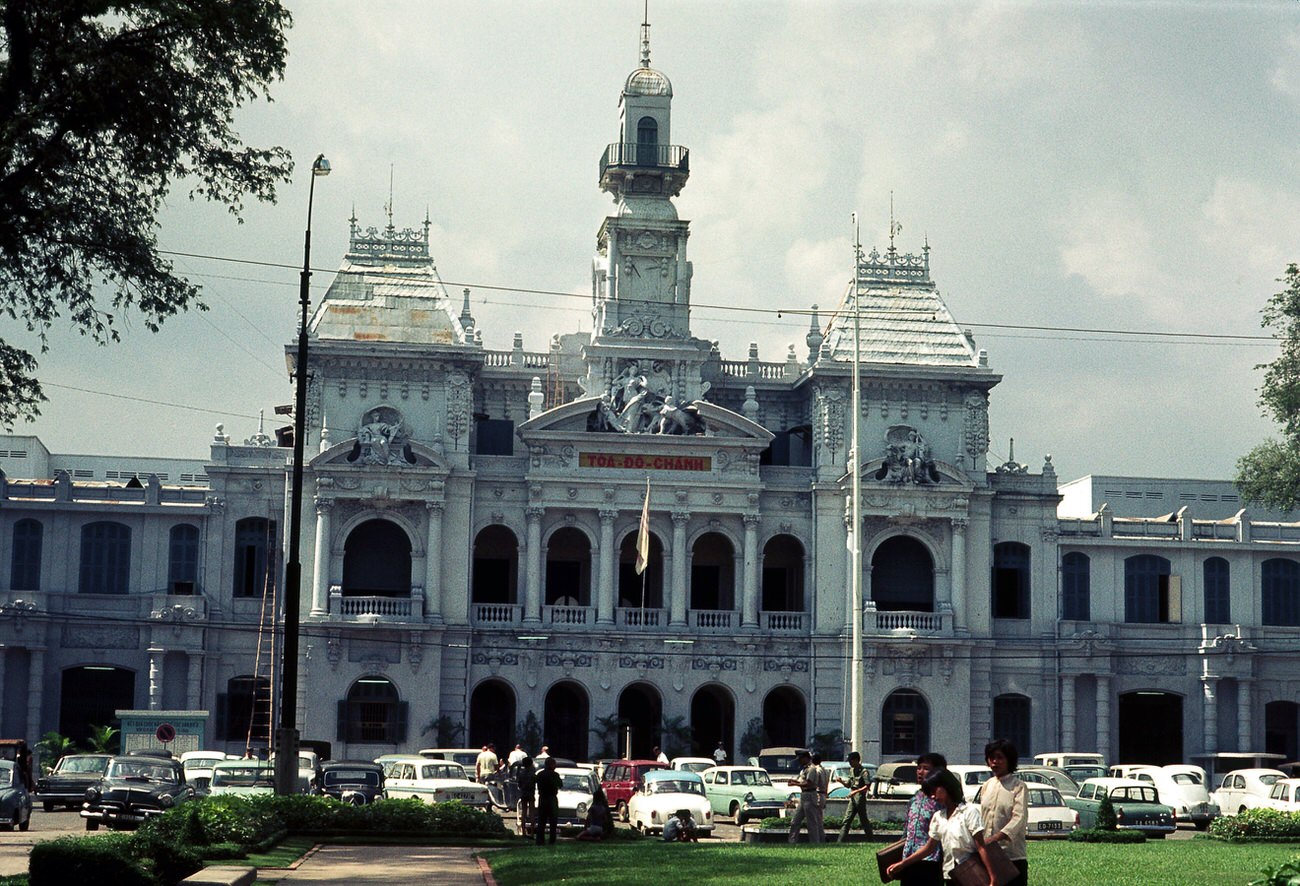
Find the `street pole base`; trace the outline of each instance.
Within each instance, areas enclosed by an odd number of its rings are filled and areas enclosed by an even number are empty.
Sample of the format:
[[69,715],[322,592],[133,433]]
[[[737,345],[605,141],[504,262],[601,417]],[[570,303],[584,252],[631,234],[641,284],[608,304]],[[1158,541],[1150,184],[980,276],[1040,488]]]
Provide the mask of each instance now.
[[289,796],[299,792],[298,777],[299,732],[295,729],[280,728],[275,731],[275,761],[274,770],[275,792],[277,796]]

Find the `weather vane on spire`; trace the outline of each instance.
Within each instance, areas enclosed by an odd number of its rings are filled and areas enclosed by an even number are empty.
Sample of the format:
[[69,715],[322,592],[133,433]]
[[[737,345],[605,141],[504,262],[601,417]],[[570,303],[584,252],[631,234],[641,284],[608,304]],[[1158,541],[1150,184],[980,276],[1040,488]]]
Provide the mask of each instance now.
[[890,256],[896,254],[894,239],[897,234],[901,233],[902,229],[901,223],[895,221],[893,193],[891,189],[890,196],[890,214],[889,237],[890,242],[889,249]]
[[648,19],[648,0],[645,0],[643,22],[641,26],[641,67],[646,68],[650,68],[650,54],[649,31],[650,25]]

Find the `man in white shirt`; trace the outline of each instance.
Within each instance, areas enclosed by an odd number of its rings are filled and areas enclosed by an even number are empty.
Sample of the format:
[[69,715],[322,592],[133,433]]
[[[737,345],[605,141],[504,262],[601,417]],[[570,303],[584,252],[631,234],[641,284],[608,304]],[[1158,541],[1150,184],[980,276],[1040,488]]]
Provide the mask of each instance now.
[[725,765],[728,758],[728,754],[722,741],[719,741],[716,748],[713,752],[712,756],[717,766]]
[[669,759],[665,753],[656,745],[651,752],[655,755],[655,759],[659,762],[665,764],[669,764]]
[[475,773],[477,781],[482,782],[488,777],[495,773],[499,765],[499,761],[494,749],[494,744],[490,743],[483,746],[482,750],[476,759]]
[[508,764],[512,767],[523,759],[529,755],[522,749],[522,744],[517,743],[514,749],[510,753],[508,757]]

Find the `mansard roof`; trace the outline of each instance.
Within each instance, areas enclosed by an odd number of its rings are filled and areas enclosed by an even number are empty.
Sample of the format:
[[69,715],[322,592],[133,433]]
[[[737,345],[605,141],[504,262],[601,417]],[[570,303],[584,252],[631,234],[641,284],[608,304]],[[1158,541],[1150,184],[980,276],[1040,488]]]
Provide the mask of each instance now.
[[467,336],[428,249],[429,221],[425,221],[422,232],[408,228],[398,232],[390,222],[383,232],[376,228],[360,229],[352,218],[350,249],[311,321],[311,329],[320,339],[376,342],[465,344]]
[[854,323],[854,299],[858,299],[860,307],[860,360],[865,363],[921,365],[939,367],[979,367],[980,359],[973,342],[956,323],[929,275],[929,247],[925,247],[921,255],[897,253],[892,245],[884,255],[874,249],[858,262],[856,282],[850,284],[825,334],[831,360],[847,362],[853,361]]

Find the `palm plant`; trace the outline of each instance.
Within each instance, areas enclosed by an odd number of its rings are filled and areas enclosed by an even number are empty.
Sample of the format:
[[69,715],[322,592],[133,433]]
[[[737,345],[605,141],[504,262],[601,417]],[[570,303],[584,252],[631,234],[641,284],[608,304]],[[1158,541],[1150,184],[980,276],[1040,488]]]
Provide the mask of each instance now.
[[74,740],[55,731],[49,731],[37,742],[36,748],[40,756],[40,766],[43,773],[48,774],[59,759],[78,750]]
[[98,753],[117,753],[120,729],[107,725],[103,726],[91,725],[87,743],[91,751]]

